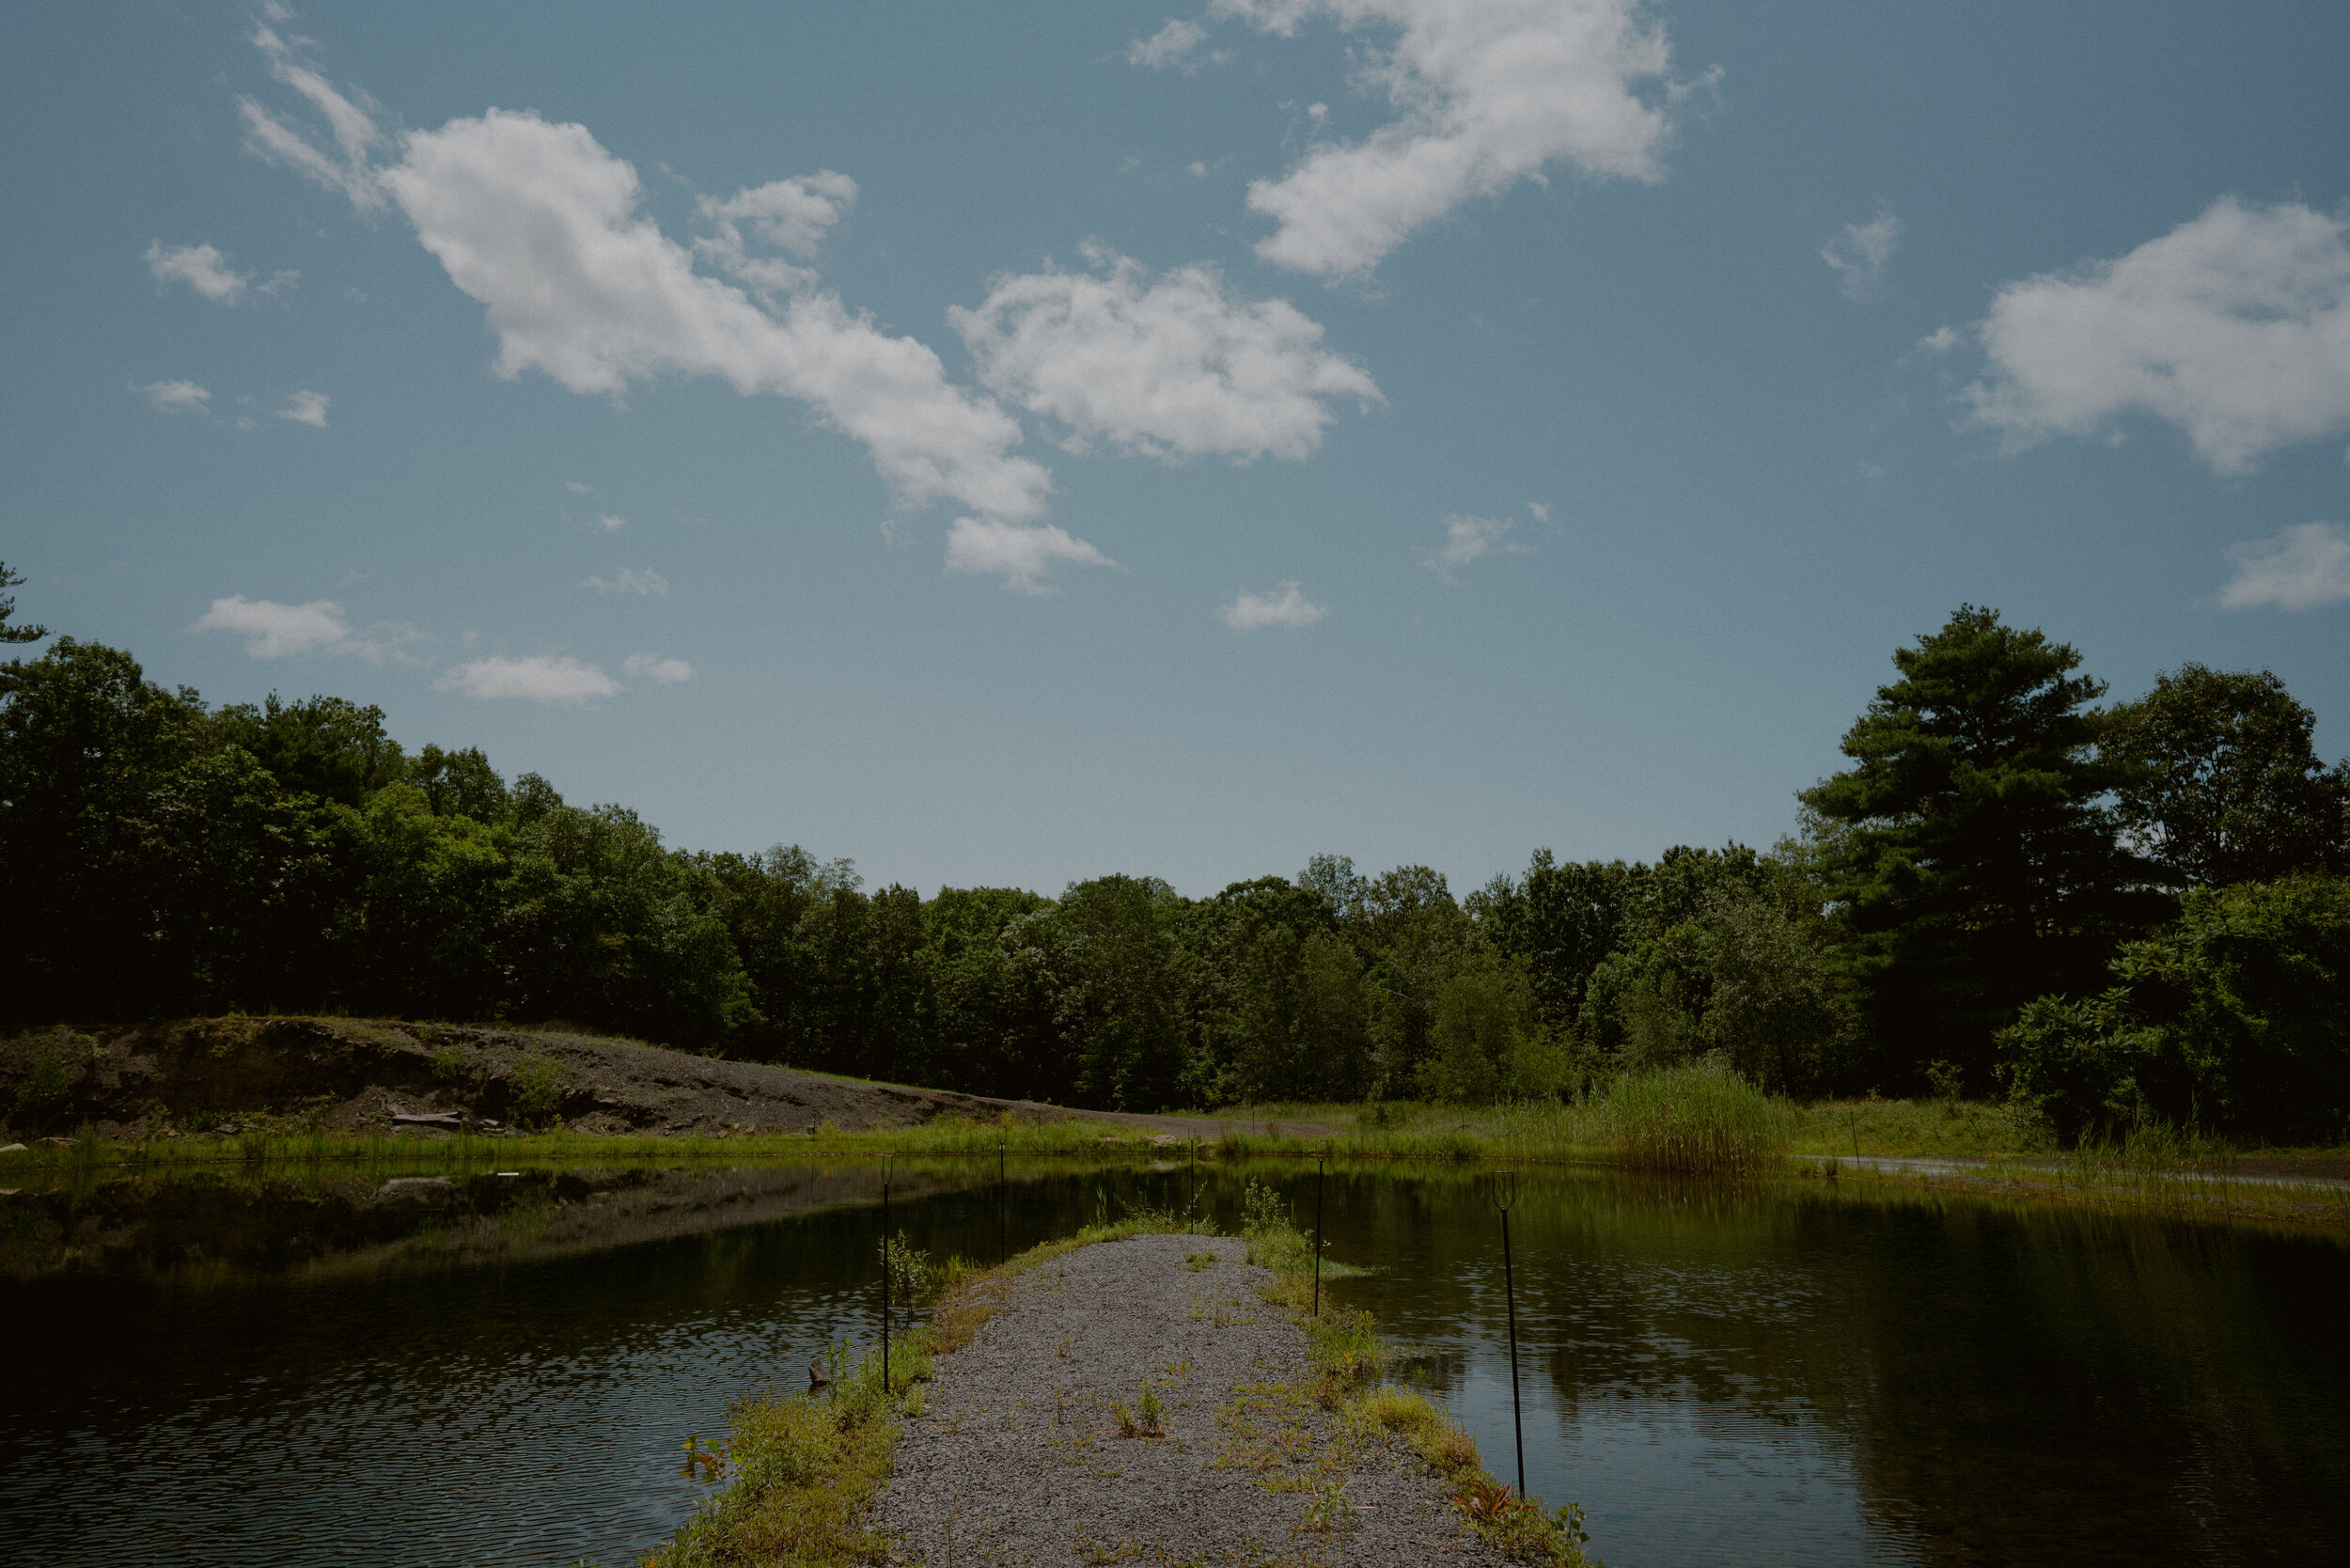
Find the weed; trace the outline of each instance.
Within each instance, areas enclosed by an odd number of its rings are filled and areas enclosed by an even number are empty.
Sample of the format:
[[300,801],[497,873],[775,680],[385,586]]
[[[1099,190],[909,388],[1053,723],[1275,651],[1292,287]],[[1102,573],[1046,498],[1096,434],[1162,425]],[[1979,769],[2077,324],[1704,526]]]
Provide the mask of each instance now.
[[466,1074],[467,1060],[465,1054],[454,1046],[446,1046],[431,1054],[430,1060],[431,1076],[438,1084],[454,1085],[462,1080]]
[[1607,1139],[1625,1164],[1637,1168],[1719,1175],[1752,1175],[1787,1144],[1793,1127],[1784,1102],[1775,1102],[1727,1070],[1701,1064],[1622,1075],[1609,1088],[1600,1112]]
[[38,1055],[20,1090],[20,1102],[26,1111],[44,1121],[65,1109],[71,1091],[71,1078],[63,1062],[51,1051],[43,1049]]
[[526,1127],[543,1127],[558,1116],[565,1092],[560,1064],[552,1057],[534,1053],[526,1055],[509,1071],[509,1085],[516,1121]]
[[1191,1272],[1202,1272],[1214,1268],[1218,1262],[1218,1255],[1213,1251],[1204,1250],[1188,1253],[1185,1258],[1185,1265]]

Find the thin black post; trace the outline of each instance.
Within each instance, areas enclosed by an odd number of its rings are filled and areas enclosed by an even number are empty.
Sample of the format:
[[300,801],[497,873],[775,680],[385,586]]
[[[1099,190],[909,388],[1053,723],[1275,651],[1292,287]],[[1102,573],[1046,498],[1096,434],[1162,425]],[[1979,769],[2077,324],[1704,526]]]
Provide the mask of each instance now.
[[1192,1233],[1196,1229],[1198,1179],[1197,1160],[1198,1142],[1198,1137],[1191,1138],[1190,1181],[1190,1200],[1187,1212],[1186,1234]]
[[883,1198],[882,1257],[882,1300],[881,1320],[885,1397],[890,1388],[889,1364],[890,1360],[890,1285],[891,1260],[889,1245],[890,1198],[890,1179],[894,1166],[894,1157],[885,1164]]
[[999,1133],[999,1162],[998,1184],[999,1208],[999,1266],[1008,1261],[1008,1189],[1005,1180],[1004,1151],[1004,1137]]
[[1324,1243],[1324,1168],[1326,1162],[1326,1147],[1318,1155],[1314,1275],[1314,1317],[1319,1318],[1319,1292],[1322,1254]]
[[1518,1495],[1523,1499],[1526,1495],[1522,1421],[1519,1400],[1517,1343],[1515,1331],[1513,1277],[1508,1215],[1516,1200],[1517,1193],[1514,1172],[1499,1173],[1509,1179],[1509,1200],[1501,1200],[1497,1183],[1493,1201],[1500,1213],[1505,1263],[1505,1299],[1507,1304],[1512,1376],[1513,1432],[1516,1449]]

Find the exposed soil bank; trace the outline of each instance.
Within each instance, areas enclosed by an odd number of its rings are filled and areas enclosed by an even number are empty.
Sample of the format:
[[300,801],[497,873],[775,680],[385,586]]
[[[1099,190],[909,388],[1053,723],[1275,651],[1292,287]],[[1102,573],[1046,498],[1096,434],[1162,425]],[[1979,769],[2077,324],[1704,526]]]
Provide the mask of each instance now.
[[[844,1132],[913,1126],[945,1116],[1053,1121],[1075,1113],[1058,1106],[838,1079],[772,1065],[714,1059],[656,1046],[548,1029],[509,1029],[310,1017],[196,1020],[141,1026],[97,1036],[49,1029],[0,1041],[0,1133],[17,1138],[70,1132],[87,1119],[109,1138],[156,1138],[233,1125],[242,1118],[296,1118],[338,1133],[391,1130],[396,1116],[446,1112],[473,1123],[514,1124],[524,1108],[525,1084],[552,1071],[553,1109],[572,1130],[594,1133],[814,1132],[826,1122]],[[48,1094],[30,1080],[44,1057],[50,1064]]]

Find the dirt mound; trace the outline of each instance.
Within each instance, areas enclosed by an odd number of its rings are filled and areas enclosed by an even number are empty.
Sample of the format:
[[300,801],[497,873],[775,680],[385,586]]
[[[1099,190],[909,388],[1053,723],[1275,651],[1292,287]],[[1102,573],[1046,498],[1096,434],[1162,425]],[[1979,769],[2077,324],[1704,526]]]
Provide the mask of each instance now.
[[99,1036],[58,1028],[0,1040],[0,1133],[18,1137],[70,1131],[87,1119],[109,1137],[148,1137],[296,1117],[338,1132],[389,1128],[395,1117],[443,1114],[473,1125],[545,1121],[559,1114],[566,1128],[597,1133],[813,1132],[826,1122],[844,1132],[914,1125],[943,1116],[1058,1120],[1075,1113],[1060,1107],[840,1079],[772,1065],[714,1059],[634,1042],[547,1029],[474,1027],[311,1017],[208,1019],[143,1026]]

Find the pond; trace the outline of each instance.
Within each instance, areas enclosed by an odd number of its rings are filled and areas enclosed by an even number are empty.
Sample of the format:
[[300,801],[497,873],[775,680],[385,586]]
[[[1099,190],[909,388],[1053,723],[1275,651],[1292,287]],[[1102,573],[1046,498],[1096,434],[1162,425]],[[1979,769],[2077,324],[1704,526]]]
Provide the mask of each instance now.
[[[669,1535],[708,1489],[680,1472],[688,1435],[716,1436],[736,1396],[772,1382],[805,1387],[807,1359],[831,1339],[873,1336],[881,1170],[859,1165],[699,1166],[659,1169],[270,1173],[117,1182],[0,1201],[0,1301],[12,1354],[0,1422],[0,1562],[627,1564]],[[2350,1293],[2350,1249],[2329,1239],[1793,1181],[1736,1191],[1583,1169],[1525,1175],[1511,1218],[1528,1490],[1585,1506],[1595,1548],[1612,1564],[2303,1561],[2331,1557],[2350,1518],[2341,1304]],[[1453,1405],[1500,1479],[1514,1475],[1499,1225],[1476,1168],[1398,1167],[1331,1174],[1323,1200],[1338,1303],[1372,1309],[1402,1349],[1398,1366]],[[1132,1204],[1181,1202],[1185,1172],[1015,1161],[999,1208],[993,1162],[898,1164],[891,1216],[918,1247],[988,1260]],[[1294,1165],[1203,1170],[1203,1203],[1229,1230],[1246,1174],[1275,1182],[1310,1225],[1316,1180]]]

